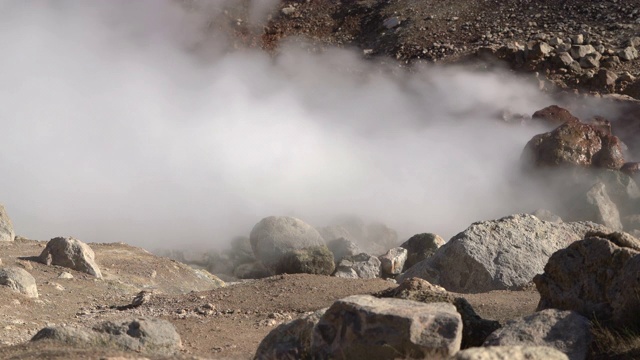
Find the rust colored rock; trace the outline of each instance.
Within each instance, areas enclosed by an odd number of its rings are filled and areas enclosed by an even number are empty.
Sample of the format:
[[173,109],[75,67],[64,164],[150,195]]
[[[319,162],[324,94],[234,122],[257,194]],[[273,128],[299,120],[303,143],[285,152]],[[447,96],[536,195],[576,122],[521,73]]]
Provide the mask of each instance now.
[[532,120],[540,121],[546,124],[553,126],[557,126],[563,124],[567,122],[580,122],[580,120],[565,109],[556,105],[553,105],[537,111],[532,115]]
[[592,167],[614,169],[620,169],[624,163],[623,155],[620,140],[616,137],[601,131],[593,125],[570,121],[549,132],[535,136],[526,144],[523,156],[523,160],[538,167],[571,166]]

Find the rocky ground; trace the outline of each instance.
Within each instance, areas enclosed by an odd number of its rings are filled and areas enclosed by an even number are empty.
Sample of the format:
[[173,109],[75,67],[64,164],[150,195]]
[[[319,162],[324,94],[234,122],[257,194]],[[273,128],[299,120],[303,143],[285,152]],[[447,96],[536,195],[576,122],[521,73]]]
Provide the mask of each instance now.
[[[244,275],[220,271],[223,262],[232,263],[238,258],[226,257],[209,258],[193,267],[122,243],[90,244],[102,277],[56,265],[46,265],[38,257],[48,243],[18,237],[15,241],[0,240],[1,267],[23,269],[33,276],[38,292],[37,298],[11,291],[7,286],[0,286],[0,359],[124,359],[145,358],[252,359],[261,341],[279,325],[332,305],[335,301],[351,295],[372,294],[398,286],[393,279],[338,278],[310,268],[318,274],[284,274],[263,277],[265,269],[245,268]],[[398,66],[408,71],[420,63],[463,64],[479,68],[500,67],[538,79],[542,91],[570,96],[605,96],[628,107],[614,119],[613,135],[618,135],[636,157],[640,150],[634,140],[640,129],[640,62],[636,48],[640,48],[640,0],[583,1],[412,1],[408,0],[304,1],[283,0],[264,25],[248,22],[246,8],[234,6],[221,13],[211,25],[231,33],[234,47],[252,46],[276,55],[285,41],[304,41],[312,52],[335,46],[354,48],[369,60]],[[450,289],[466,289],[465,294],[449,293],[466,299],[481,318],[502,323],[535,312],[541,296],[531,282],[533,277],[513,280],[510,273],[498,271],[489,279],[469,274],[435,276],[433,266],[448,266],[474,241],[473,235],[460,235],[433,260],[410,271]],[[498,250],[491,264],[518,269],[528,256],[522,248],[541,256],[532,274],[540,273],[552,253],[578,239],[596,237],[591,243],[610,249],[620,263],[634,257],[639,248],[633,237],[609,239],[602,233],[589,235],[587,231],[602,230],[593,224],[567,225],[576,233],[557,235],[550,222],[540,225],[535,218],[523,216],[514,219],[533,236],[525,247],[519,245],[510,219],[476,225]],[[91,328],[108,321],[115,323],[149,316],[171,322],[182,340],[177,352],[152,353],[142,349],[126,351],[94,342],[29,341],[44,327]],[[587,216],[616,230],[637,230],[640,223],[636,202],[613,216],[609,198],[593,189],[589,204],[597,203],[598,215]],[[616,353],[604,339],[612,333],[603,332],[589,354],[589,358],[635,358],[633,336],[625,337],[625,348]],[[618,170],[624,162],[614,155],[621,148],[614,137],[595,130],[591,124],[585,129],[608,146]],[[572,283],[551,270],[539,283],[553,290],[556,282],[568,287]],[[612,182],[626,181],[616,196],[637,199],[628,180],[617,177]],[[236,253],[258,253],[247,237]],[[520,261],[504,259],[510,245]],[[631,164],[624,174],[636,176],[638,166]],[[553,243],[536,246],[539,238],[555,238]],[[470,279],[479,279],[475,285],[486,288],[465,287]],[[617,270],[624,265],[607,263],[603,265]],[[187,6],[198,7],[198,1],[182,1]],[[205,270],[194,269],[209,266],[212,258],[219,262]],[[574,250],[588,259],[589,250]],[[396,242],[384,243],[385,249],[400,245]],[[245,279],[256,273],[260,279]]]

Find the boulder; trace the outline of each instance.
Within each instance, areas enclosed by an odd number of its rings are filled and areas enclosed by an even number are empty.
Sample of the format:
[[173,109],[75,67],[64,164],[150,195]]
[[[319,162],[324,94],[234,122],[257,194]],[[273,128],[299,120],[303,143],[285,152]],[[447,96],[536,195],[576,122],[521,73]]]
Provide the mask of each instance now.
[[[591,319],[595,319],[605,325],[624,326],[636,321],[636,317],[629,314],[635,314],[640,306],[640,297],[636,294],[640,284],[638,276],[640,272],[640,251],[625,247],[620,247],[605,237],[588,237],[583,240],[575,242],[565,249],[560,250],[551,256],[542,274],[535,276],[534,281],[540,295],[538,310],[553,308],[564,310],[573,310]],[[624,241],[637,244],[638,239],[628,239]],[[619,241],[614,233],[610,238]]]
[[14,267],[8,267],[6,268],[0,268],[0,285],[5,286],[14,291],[25,295],[31,298],[38,298],[38,292],[35,278],[28,272],[22,268]]
[[346,278],[354,278],[371,279],[380,277],[381,267],[381,262],[377,257],[363,253],[360,254],[343,258],[336,266],[336,271],[332,276]]
[[8,216],[4,206],[0,205],[0,241],[15,241],[15,234],[12,222]]
[[397,299],[380,299],[366,295],[355,295],[336,301],[322,316],[315,328],[312,352],[320,358],[371,359],[412,358],[447,359],[456,353],[460,348],[462,333],[462,321],[454,306],[447,303],[426,303]]
[[46,327],[40,330],[30,341],[50,340],[74,346],[95,347],[113,347],[130,351],[163,355],[172,355],[178,352],[182,347],[181,339],[174,326],[168,321],[160,319],[147,317],[123,321],[118,323],[106,322],[89,329],[69,326],[65,327],[60,326]]
[[421,233],[413,236],[399,246],[405,248],[408,252],[404,270],[408,269],[419,262],[424,260],[433,255],[438,248],[445,244],[445,241],[438,235],[430,233]]
[[622,225],[618,208],[608,195],[606,186],[601,181],[594,185],[582,196],[575,200],[571,214],[573,220],[581,220],[592,221],[604,225],[613,230],[622,230]]
[[464,231],[455,236],[444,245],[430,258],[415,265],[400,276],[399,281],[413,277],[423,278],[432,283],[440,285],[451,291],[476,293],[494,290],[519,289],[530,283],[534,276],[542,272],[549,258],[554,252],[567,246],[573,242],[582,239],[588,231],[608,231],[604,226],[589,222],[555,223],[543,221],[532,215],[521,214],[510,216],[495,220],[474,223]]
[[279,261],[274,266],[275,274],[296,274],[301,273],[321,275],[331,275],[335,269],[334,256],[325,245],[293,250],[283,255]]
[[490,347],[485,347],[468,349],[457,353],[453,360],[568,360],[569,358],[562,352],[553,348],[541,346],[494,346]]
[[272,216],[263,219],[255,225],[250,234],[250,241],[255,257],[267,267],[273,270],[283,256],[293,250],[324,246],[325,242],[316,229],[315,229],[301,220],[291,217],[280,217]]
[[548,309],[520,318],[509,321],[501,328],[489,335],[483,346],[508,346],[512,345],[531,346],[545,346],[554,348],[566,354],[570,360],[584,360],[587,356],[591,340],[590,328],[591,324],[589,320],[576,312]]
[[390,249],[386,254],[380,256],[379,259],[381,262],[381,270],[387,275],[395,276],[401,273],[403,269],[405,262],[407,258],[407,249],[400,247]]
[[261,360],[300,359],[313,358],[311,352],[314,328],[327,309],[326,308],[314,312],[305,314],[299,318],[280,325],[271,331],[260,343],[254,357],[255,360]]
[[41,263],[48,265],[56,265],[69,268],[92,275],[98,278],[102,277],[101,272],[95,260],[95,256],[93,250],[86,244],[74,238],[68,238],[58,237],[50,240],[38,258]]
[[481,346],[489,335],[496,330],[500,328],[499,322],[491,320],[482,319],[475,311],[471,305],[465,298],[456,296],[446,291],[444,288],[431,284],[425,280],[417,278],[412,278],[404,281],[397,287],[382,291],[378,293],[374,294],[374,296],[386,298],[388,297],[430,303],[445,302],[454,305],[461,317],[463,324],[463,329],[461,347],[463,349],[472,347]]
[[341,237],[328,241],[327,244],[328,249],[333,253],[334,259],[336,263],[345,257],[352,256],[361,253],[361,252],[357,245],[352,241]]
[[617,137],[602,132],[595,126],[578,122],[567,122],[552,131],[534,136],[525,147],[522,158],[526,165],[532,165],[538,167],[576,166],[615,169],[621,168],[624,163],[621,144]]

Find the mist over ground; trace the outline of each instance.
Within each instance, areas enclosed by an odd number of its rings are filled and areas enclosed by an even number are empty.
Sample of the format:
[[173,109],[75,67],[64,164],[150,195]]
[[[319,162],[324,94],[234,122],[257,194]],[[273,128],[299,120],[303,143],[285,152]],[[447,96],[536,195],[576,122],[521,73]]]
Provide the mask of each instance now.
[[[542,129],[500,124],[495,117],[504,109],[527,115],[554,102],[539,93],[535,84],[500,72],[473,72],[462,68],[426,66],[408,74],[361,60],[357,51],[335,49],[313,55],[299,45],[289,44],[275,57],[258,50],[231,50],[223,35],[204,30],[221,2],[208,3],[207,11],[192,12],[171,1],[128,1],[0,0],[0,85],[3,150],[0,154],[0,199],[12,218],[17,234],[40,240],[70,235],[89,243],[121,241],[150,248],[223,245],[235,235],[247,235],[258,220],[269,215],[293,215],[319,227],[328,224],[339,215],[352,214],[396,228],[403,238],[419,232],[435,232],[447,238],[466,228],[470,223],[534,209],[543,201],[535,194],[515,192],[512,185],[519,182],[518,161],[525,143]],[[258,22],[268,11],[257,7],[253,12]]]

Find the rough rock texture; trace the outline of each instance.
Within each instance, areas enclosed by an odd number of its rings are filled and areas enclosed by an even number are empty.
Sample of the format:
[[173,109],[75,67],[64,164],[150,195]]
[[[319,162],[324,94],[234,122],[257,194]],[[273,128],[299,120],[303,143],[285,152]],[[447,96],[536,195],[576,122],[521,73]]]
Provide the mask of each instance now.
[[596,319],[601,323],[621,326],[637,322],[637,310],[640,306],[640,297],[636,294],[640,284],[638,276],[640,272],[640,252],[629,248],[616,246],[612,241],[602,237],[589,237],[553,254],[545,268],[544,273],[536,276],[534,280],[541,297],[537,310],[552,308],[564,310],[573,310],[591,319]]
[[567,355],[560,351],[553,348],[540,346],[494,346],[490,347],[475,348],[464,350],[456,354],[453,360],[568,360]]
[[404,269],[405,270],[418,263],[432,256],[438,248],[445,244],[445,241],[438,235],[430,233],[421,233],[413,236],[399,246],[408,250],[407,258]]
[[261,261],[267,268],[273,268],[280,260],[284,255],[293,250],[302,249],[313,247],[324,246],[325,242],[316,229],[315,229],[301,220],[290,217],[281,217],[271,216],[263,219],[255,225],[250,234],[250,240],[253,251],[257,259]]
[[446,303],[435,303],[427,304],[413,301],[396,299],[380,299],[365,295],[355,295],[337,301],[327,310],[315,327],[313,346],[313,351],[321,358],[367,359],[414,358],[446,359],[455,354],[460,348],[462,333],[462,321],[454,306]]
[[50,240],[42,252],[39,257],[39,261],[47,265],[56,265],[69,268],[92,275],[98,278],[102,277],[101,272],[95,260],[95,256],[93,250],[86,244],[74,238],[67,238],[59,237]]
[[352,256],[361,253],[361,252],[357,245],[352,241],[342,237],[328,241],[327,242],[327,246],[334,256],[334,260],[336,263],[345,257]]
[[536,274],[542,273],[549,257],[556,251],[565,247],[574,241],[581,240],[588,231],[608,231],[604,226],[587,222],[563,223],[559,224],[543,221],[532,215],[522,214],[505,217],[501,219],[474,223],[468,228],[451,239],[430,258],[412,267],[397,280],[400,281],[413,277],[423,278],[432,283],[440,285],[450,291],[461,292],[484,292],[493,290],[518,289],[529,283]]
[[384,273],[388,275],[397,275],[401,273],[404,267],[407,257],[407,249],[400,247],[389,249],[389,251],[385,254],[378,257],[381,262],[381,268]]
[[584,360],[587,356],[591,340],[590,328],[591,324],[589,320],[576,312],[551,309],[547,309],[522,318],[511,320],[500,329],[489,335],[484,344],[486,346],[505,346],[512,345],[535,346],[546,346],[558,349],[564,353],[572,360]]
[[[580,120],[565,109],[556,105],[552,105],[537,111],[532,115],[532,120],[540,122],[552,127],[556,127],[563,124],[567,122],[574,122],[572,123],[580,122]],[[564,54],[569,55],[565,53]]]
[[617,137],[601,132],[595,126],[578,122],[567,122],[552,131],[534,136],[526,145],[523,154],[523,160],[526,165],[534,165],[538,167],[577,166],[616,169],[620,169],[625,162],[623,156],[621,145]]
[[350,278],[357,278],[368,279],[380,277],[381,267],[381,262],[377,257],[363,253],[357,255],[343,258],[337,265],[335,273],[333,275],[337,277]]
[[489,335],[496,330],[500,328],[499,322],[492,320],[486,320],[481,318],[465,298],[455,296],[441,287],[431,284],[425,280],[417,278],[412,278],[404,281],[397,287],[379,292],[373,295],[380,297],[389,297],[428,303],[446,302],[454,305],[461,316],[463,324],[463,328],[461,348],[464,349],[472,347],[481,346]]
[[15,234],[12,222],[8,216],[4,206],[0,205],[0,241],[15,241]]
[[32,298],[38,298],[38,292],[35,278],[30,273],[23,269],[16,267],[8,267],[6,268],[0,268],[0,285],[9,287],[12,291],[18,292]]
[[575,201],[572,215],[575,219],[591,221],[602,224],[613,230],[619,231],[623,228],[620,217],[620,214],[616,205],[611,199],[608,194],[607,189],[604,183],[598,182],[591,187],[586,193]]
[[131,351],[167,355],[174,354],[182,348],[181,338],[172,324],[165,320],[147,317],[125,321],[119,323],[107,322],[98,325],[91,329],[55,326],[42,328],[30,341],[51,340],[77,346],[106,347],[115,347]]
[[314,328],[327,309],[322,309],[312,313],[306,314],[299,318],[289,322],[280,325],[273,330],[261,341],[255,354],[254,359],[259,360],[273,360],[288,359],[293,360],[311,358],[310,352],[312,345]]
[[293,250],[283,255],[281,259],[274,266],[276,274],[289,274],[304,273],[322,275],[331,275],[335,270],[334,256],[324,244],[323,246],[309,247],[309,248]]

